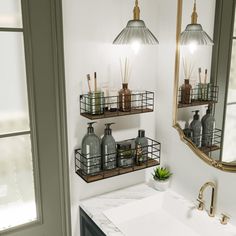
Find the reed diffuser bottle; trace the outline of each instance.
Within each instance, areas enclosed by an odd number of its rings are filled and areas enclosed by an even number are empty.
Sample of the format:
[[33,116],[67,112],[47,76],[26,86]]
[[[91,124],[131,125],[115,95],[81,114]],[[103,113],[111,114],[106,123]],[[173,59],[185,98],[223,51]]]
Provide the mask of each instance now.
[[179,101],[183,104],[190,104],[192,101],[192,87],[190,83],[189,83],[191,75],[192,75],[193,67],[190,62],[187,62],[183,57],[183,65],[185,80],[184,78],[184,83],[181,87],[181,101]]
[[120,111],[127,112],[131,111],[131,92],[128,88],[128,83],[122,83],[122,88],[119,92],[119,109]]
[[185,79],[184,82],[184,83],[181,87],[181,103],[184,104],[190,104],[191,102],[191,95],[192,87],[190,83],[189,84],[189,79]]
[[122,81],[122,88],[119,92],[119,110],[125,112],[130,112],[131,110],[131,92],[128,88],[128,83],[130,75],[130,67],[127,59],[126,57],[124,68],[124,70],[123,71],[122,65],[122,61],[120,60],[121,71]]

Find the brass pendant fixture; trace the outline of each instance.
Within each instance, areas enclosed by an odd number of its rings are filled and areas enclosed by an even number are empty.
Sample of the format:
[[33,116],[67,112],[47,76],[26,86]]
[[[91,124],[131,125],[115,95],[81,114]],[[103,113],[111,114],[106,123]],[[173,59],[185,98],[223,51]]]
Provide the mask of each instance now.
[[183,45],[192,45],[190,44],[199,45],[212,45],[214,44],[212,39],[210,37],[203,29],[200,23],[199,25],[197,22],[198,15],[196,11],[196,0],[194,1],[194,5],[193,12],[191,18],[191,24],[189,24],[187,25],[185,30],[181,33],[180,44]]
[[113,42],[113,44],[157,44],[159,43],[157,39],[152,33],[146,26],[143,20],[140,20],[140,9],[138,4],[138,0],[135,1],[135,6],[133,12],[133,20],[129,20],[126,27],[120,32]]

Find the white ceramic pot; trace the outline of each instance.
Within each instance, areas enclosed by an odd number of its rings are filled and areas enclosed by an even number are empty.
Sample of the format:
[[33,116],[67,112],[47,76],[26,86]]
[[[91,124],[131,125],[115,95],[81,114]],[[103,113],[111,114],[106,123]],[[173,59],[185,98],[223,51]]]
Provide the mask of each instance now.
[[169,186],[170,180],[169,179],[167,180],[162,181],[158,180],[154,180],[154,185],[155,189],[160,190],[158,191],[163,191],[167,190],[167,189]]

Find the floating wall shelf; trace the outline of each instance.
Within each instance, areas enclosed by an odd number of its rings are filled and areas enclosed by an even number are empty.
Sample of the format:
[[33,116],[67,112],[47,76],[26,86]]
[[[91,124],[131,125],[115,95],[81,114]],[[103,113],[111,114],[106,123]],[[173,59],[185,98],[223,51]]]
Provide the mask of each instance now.
[[101,96],[101,94],[97,95],[91,94],[86,94],[80,95],[80,114],[85,117],[91,120],[95,120],[99,119],[115,117],[120,116],[124,116],[144,113],[153,112],[154,110],[154,92],[146,91],[142,92],[135,92],[130,95],[130,109],[123,111],[120,110],[120,105],[119,96]]
[[[134,139],[127,140],[124,142],[130,142],[132,148],[128,150],[122,151],[119,150],[115,155],[117,157],[111,161],[105,162],[101,156],[89,158],[83,155],[80,148],[75,150],[75,171],[82,179],[88,183],[116,176],[128,173],[159,165],[160,163],[161,144],[153,139],[148,138],[148,146],[142,147],[142,150],[147,150],[144,152],[142,152],[142,161],[137,164],[137,151],[134,146]],[[102,167],[111,162],[115,163],[114,164],[115,168],[107,170],[102,170]],[[113,153],[109,155],[114,155]]]
[[211,84],[207,84],[208,86],[201,88],[195,88],[191,89],[189,96],[189,102],[187,103],[183,103],[183,95],[181,87],[178,92],[178,108],[184,108],[194,106],[209,105],[214,104],[218,102],[218,99],[219,87]]

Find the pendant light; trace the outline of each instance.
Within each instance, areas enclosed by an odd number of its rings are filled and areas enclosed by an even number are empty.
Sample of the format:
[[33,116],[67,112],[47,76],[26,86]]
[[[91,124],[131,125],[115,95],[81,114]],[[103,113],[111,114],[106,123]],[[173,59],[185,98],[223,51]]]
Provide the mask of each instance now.
[[134,46],[136,46],[142,44],[157,44],[159,43],[157,39],[146,26],[143,20],[140,20],[140,9],[138,5],[138,0],[135,1],[135,6],[133,12],[133,20],[129,20],[126,27],[120,32],[113,42],[113,44],[130,44]]
[[187,25],[185,30],[181,33],[180,42],[181,45],[188,45],[192,46],[203,45],[212,45],[214,44],[212,39],[210,37],[203,29],[200,23],[199,25],[197,22],[198,15],[196,11],[196,0],[194,1],[194,5],[193,12],[191,18],[191,24],[189,24]]

